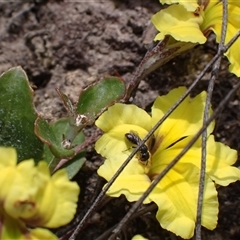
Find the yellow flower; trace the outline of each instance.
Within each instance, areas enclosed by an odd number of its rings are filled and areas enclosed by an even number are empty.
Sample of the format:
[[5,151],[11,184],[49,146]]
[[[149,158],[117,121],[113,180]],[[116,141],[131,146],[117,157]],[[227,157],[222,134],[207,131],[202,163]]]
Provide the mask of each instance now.
[[71,221],[76,211],[79,189],[77,184],[69,181],[66,173],[64,169],[57,172],[51,177],[46,162],[40,161],[36,167],[33,160],[26,160],[16,165],[17,161],[17,157],[15,149],[12,148],[0,147],[0,181],[1,185],[0,192],[0,199],[1,203],[0,210],[1,225],[3,225],[2,230],[0,233],[0,239],[56,239],[56,236],[48,230],[39,228],[29,230],[27,226],[32,228],[37,227],[45,227],[54,228],[62,226]]
[[[201,44],[205,43],[210,32],[213,31],[216,35],[216,40],[219,44],[221,33],[221,28],[223,16],[222,11],[222,2],[217,0],[212,0],[200,1],[194,0],[190,1],[176,0],[160,0],[161,3],[167,3],[169,4],[176,3],[180,4],[174,4],[165,9],[161,10],[152,17],[152,24],[161,32],[156,35],[155,40],[162,40],[166,35],[170,35],[178,41],[185,42],[197,43]],[[226,44],[240,29],[240,6],[239,1],[230,0],[228,3],[228,13],[227,32],[225,42]],[[239,38],[225,54],[230,62],[229,70],[238,76],[240,76],[240,57],[239,53],[240,45],[240,40]],[[194,46],[192,43],[190,47]]]
[[[107,193],[109,196],[118,197],[123,193],[129,201],[137,201],[146,190],[155,178],[177,155],[182,150],[197,131],[201,128],[203,119],[203,110],[205,105],[206,93],[203,92],[193,99],[189,97],[184,100],[181,104],[156,131],[154,137],[147,142],[149,157],[148,161],[142,161],[142,152],[140,151],[130,162],[113,184]],[[186,90],[183,86],[171,91],[165,96],[158,97],[152,107],[152,117],[143,110],[134,105],[116,104],[103,113],[96,122],[96,125],[105,132],[101,138],[96,142],[96,151],[106,158],[105,163],[98,169],[98,174],[108,180],[112,177],[128,156],[136,145],[131,139],[126,137],[126,133],[133,134],[141,139],[146,135],[151,128],[166,112]],[[199,178],[200,172],[201,150],[201,143],[200,138],[183,157],[167,174],[145,200],[144,203],[155,202],[158,207],[157,218],[162,227],[167,229],[184,238],[191,238],[194,232],[196,217]],[[215,183],[225,186],[232,182],[240,179],[240,172],[237,168],[230,166],[237,160],[237,152],[233,150],[221,143],[215,142],[214,137],[210,134],[215,126],[213,122],[208,129],[207,154],[207,161],[205,187],[202,216],[202,225],[209,229],[214,229],[217,223],[218,205],[217,192],[215,188]]]

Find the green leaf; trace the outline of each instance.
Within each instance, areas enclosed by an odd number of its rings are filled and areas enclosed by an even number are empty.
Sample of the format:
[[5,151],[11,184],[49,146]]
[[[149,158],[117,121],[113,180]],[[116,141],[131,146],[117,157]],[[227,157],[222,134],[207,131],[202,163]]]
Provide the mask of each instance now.
[[109,106],[111,105],[124,96],[125,92],[125,85],[121,78],[114,77],[109,77],[102,80],[91,85],[82,92],[79,98],[77,105],[77,113],[86,115],[89,119],[90,122],[93,122],[97,116],[99,116],[104,109]]
[[[65,167],[70,179],[74,177],[81,168],[85,161],[85,151],[81,151],[81,152],[74,156],[74,151],[72,148],[71,150],[65,149],[61,146],[63,135],[66,135],[69,130],[69,126],[68,119],[61,119],[54,123],[50,125],[46,123],[43,119],[38,119],[37,124],[38,128],[41,128],[42,133],[41,138],[45,135],[45,139],[43,139],[46,144],[44,147],[44,160],[49,163],[53,161],[57,157],[60,162],[61,158],[68,157],[74,157],[64,164],[64,169]],[[81,131],[73,141],[73,145],[80,145],[85,141],[84,135]]]
[[62,121],[68,122],[68,120],[67,119],[58,121],[53,124],[48,124],[45,120],[40,117],[36,120],[35,127],[35,132],[38,137],[46,144],[47,144],[50,149],[52,153],[55,157],[60,159],[63,158],[70,158],[74,156],[74,150],[72,149],[67,149],[62,146],[63,137],[66,133],[66,128],[62,129],[58,128],[58,125],[62,125]]
[[85,155],[85,151],[83,151],[78,154],[72,159],[66,163],[66,164],[62,167],[66,169],[68,176],[69,179],[71,179],[78,173],[85,162],[86,160]]
[[34,133],[34,123],[37,117],[33,104],[33,91],[29,84],[29,82],[25,72],[21,67],[16,67],[7,71],[0,76],[0,145],[5,146],[11,146],[17,148],[18,158],[18,162],[25,159],[34,158],[36,161],[42,159],[43,149],[43,144],[37,137]]

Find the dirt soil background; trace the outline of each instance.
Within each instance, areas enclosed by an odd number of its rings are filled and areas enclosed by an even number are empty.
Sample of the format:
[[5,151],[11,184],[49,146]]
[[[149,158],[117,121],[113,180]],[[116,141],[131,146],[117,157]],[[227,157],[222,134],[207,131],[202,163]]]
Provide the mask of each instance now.
[[[19,65],[26,71],[31,83],[36,86],[34,102],[38,111],[46,120],[53,121],[67,114],[54,88],[59,88],[73,100],[77,101],[81,89],[104,75],[117,75],[129,80],[145,53],[152,45],[152,40],[156,32],[150,22],[151,15],[160,9],[159,1],[153,0],[148,1],[132,0],[116,1],[112,0],[72,1],[46,1],[42,0],[24,1],[0,1],[0,74],[12,67]],[[199,46],[189,53],[183,54],[154,72],[141,82],[133,102],[142,107],[149,110],[153,101],[157,95],[161,95],[178,86],[189,86],[201,70],[216,53],[216,46],[212,40],[203,46]],[[203,230],[203,239],[219,240],[224,239],[240,239],[240,183],[238,182],[227,187],[218,189],[220,206],[218,227],[213,231]],[[71,231],[92,203],[104,183],[97,175],[96,171],[103,159],[94,152],[93,146],[89,146],[87,154],[87,162],[75,179],[81,184],[81,194],[78,212],[74,220],[67,226],[57,230],[58,236],[67,239]],[[87,240],[94,239],[108,239],[107,235],[99,237],[120,220],[129,209],[131,205],[124,197],[117,199],[107,199],[89,220],[87,226],[77,238]],[[215,136],[217,140],[227,144],[235,149],[240,150],[240,123],[240,92],[230,101],[217,120]],[[150,240],[171,239],[181,239],[161,228],[155,217],[156,208],[131,221],[121,234],[120,239],[130,240],[135,234],[141,234]],[[214,108],[235,85],[239,79],[227,72],[227,61],[224,60],[219,77],[216,83],[212,103]],[[198,85],[194,93],[195,94],[207,89],[210,72]],[[84,131],[88,137],[94,132],[94,128],[89,128]]]

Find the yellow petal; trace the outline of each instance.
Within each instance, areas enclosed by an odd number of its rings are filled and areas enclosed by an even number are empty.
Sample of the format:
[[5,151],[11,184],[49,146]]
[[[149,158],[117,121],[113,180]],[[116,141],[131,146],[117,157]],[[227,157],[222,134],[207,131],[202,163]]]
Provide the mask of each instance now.
[[135,235],[131,240],[147,240],[147,238],[145,238],[141,235],[137,234],[139,235]]
[[[108,182],[120,167],[126,159],[126,155],[124,154],[119,154],[115,156],[110,158],[107,158],[104,163],[98,170],[98,174],[103,177],[104,177]],[[120,176],[137,175],[143,175],[144,173],[144,167],[140,164],[139,163],[136,157],[134,157],[125,168],[122,172]]]
[[212,28],[215,24],[219,25],[220,24],[221,26],[222,20],[222,3],[216,4],[215,2],[211,1],[210,1],[206,8],[204,12],[204,16],[203,21],[201,25],[201,28],[203,32],[206,32],[207,29]]
[[[240,7],[231,7],[229,11],[229,19],[227,27],[227,33],[225,41],[225,43],[228,43],[237,33],[240,29],[240,18],[239,14],[240,10]],[[233,73],[237,76],[239,77],[240,75],[240,56],[238,52],[240,48],[240,38],[238,38],[228,51],[224,54],[228,59],[230,63],[229,70],[229,71]],[[221,32],[219,25],[215,25],[213,29],[213,30],[217,36],[217,42],[221,41],[220,40],[220,30]]]
[[[189,239],[193,236],[194,232],[196,218],[197,204],[199,173],[199,169],[192,164],[178,163],[160,182],[150,195],[149,198],[158,205],[158,211],[156,216],[162,227],[170,231],[171,231],[185,239]],[[205,188],[202,217],[202,225],[210,229],[216,228],[217,220],[218,208],[217,193],[215,189],[214,184],[211,180],[207,178],[205,184]]]
[[[167,165],[177,156],[190,141],[193,137],[194,136],[189,136],[179,141],[172,146],[166,149],[159,150],[159,148],[152,156],[152,166],[149,172],[149,175],[153,176],[157,174],[162,171],[165,167]],[[199,168],[200,168],[201,154],[201,141],[199,138],[195,143],[180,160],[181,163],[189,163],[193,164]]]
[[[44,225],[44,226],[52,228],[62,226],[70,222],[73,218],[76,212],[79,192],[80,192],[77,183],[71,182],[69,180],[65,168],[57,172],[52,176],[51,180],[51,184],[49,184],[48,191],[46,191],[45,196],[44,202],[42,204],[43,211],[42,214],[44,214],[50,205],[50,200],[52,207],[54,204],[54,211],[51,216]],[[55,199],[55,201],[52,200]]]
[[17,162],[17,153],[15,149],[11,147],[0,147],[0,171],[1,169],[2,168],[8,166],[15,166]]
[[[230,62],[229,71],[233,73],[237,76],[240,77],[240,57],[238,53],[240,46],[240,39],[238,39],[232,46],[224,55],[228,58],[229,62]],[[232,33],[234,34],[237,32]]]
[[[58,239],[56,235],[55,235],[50,231],[46,229],[41,228],[38,228],[30,230],[30,238],[27,239],[30,240],[44,240],[42,239],[49,240],[56,240]],[[26,238],[23,239],[26,240]]]
[[161,0],[159,1],[163,4],[170,4],[168,5],[175,3],[177,3],[185,7],[187,9],[185,10],[192,11],[194,12],[197,8],[199,6],[197,0],[186,0],[188,1],[184,0]]
[[[138,161],[136,157],[134,157],[119,176],[110,188],[107,193],[110,197],[119,197],[123,193],[129,201],[134,201],[138,200],[140,196],[144,193],[150,184],[150,180],[144,172],[144,167]],[[109,181],[119,168],[122,164],[125,159],[125,155],[117,155],[113,157],[106,159],[104,163],[98,170],[98,174],[104,178]],[[145,200],[145,203],[150,202],[147,200]]]
[[47,166],[45,162],[40,162],[38,166],[38,171],[43,175],[41,176],[43,183],[45,178],[47,181],[43,187],[43,188],[39,190],[37,197],[36,195],[37,213],[30,218],[23,220],[27,223],[32,226],[43,226],[47,227],[54,228],[62,226],[66,224],[72,220],[76,211],[79,192],[79,188],[77,184],[69,181],[65,169],[59,170],[50,178],[50,174],[48,170]]
[[[221,36],[222,18],[222,3],[219,3],[206,9],[204,21],[201,27],[203,30],[211,28],[212,30],[216,35],[216,40],[219,44]],[[235,1],[228,4],[228,17],[227,32],[225,40],[225,44],[229,42],[236,34],[239,31],[240,27],[240,14],[239,16],[240,8],[240,4]],[[240,49],[240,39],[238,38],[237,40],[225,54],[227,57],[230,63],[229,71],[237,75],[238,76],[240,76],[240,57],[238,53],[239,47]]]
[[[231,149],[227,146],[219,142],[215,142],[214,136],[210,135],[207,141],[207,151],[206,172],[209,177],[218,184],[222,186],[226,186],[231,183],[240,180],[240,170],[232,165],[236,162],[237,158],[237,151]],[[157,173],[162,171],[165,165],[166,165],[176,157],[180,153],[184,146],[189,142],[192,137],[188,137],[175,144],[174,146],[163,151],[157,151],[152,157],[152,167],[149,173],[152,176],[156,175]],[[199,139],[181,159],[180,162],[191,163],[200,169],[201,165],[201,140]]]
[[[107,157],[114,156],[118,154],[124,153],[125,157],[124,156],[125,160],[130,153],[128,150],[133,151],[132,146],[134,145],[130,143],[125,136],[125,134],[130,132],[133,131],[133,132],[138,134],[138,135],[141,139],[147,135],[148,131],[145,129],[136,125],[126,124],[120,124],[122,125],[117,125],[110,130],[105,134],[96,142],[95,147],[96,151],[102,155],[102,156]],[[151,123],[151,120],[150,119],[148,125],[152,124]]]
[[34,178],[37,173],[36,169],[34,167],[34,160],[28,160],[22,162],[15,167],[9,167],[1,171],[0,176],[0,181],[3,182],[0,192],[0,197],[4,203],[4,209],[11,217],[15,218],[19,218],[26,215],[30,214],[30,215],[34,214],[36,210],[34,201],[34,197],[38,190],[38,189],[34,183]]
[[232,165],[236,162],[237,158],[237,151],[232,149],[229,147],[219,142],[215,142],[213,137],[212,135],[208,137],[207,152],[207,168],[206,170],[208,175],[218,184],[222,186],[226,186],[235,181],[240,180],[240,169],[237,168],[233,166],[230,165]]
[[[107,192],[107,196],[108,195],[112,197],[118,197],[123,194],[127,199],[130,202],[137,201],[147,189],[149,187],[150,183],[150,182],[149,178],[145,175],[131,175],[126,176],[121,176],[117,178],[117,179],[110,188]],[[146,204],[151,202],[147,196],[143,203]]]
[[[156,138],[156,145],[157,141],[161,141],[158,151],[165,149],[178,140],[189,135],[195,134],[202,126],[204,106],[205,106],[206,93],[204,91],[192,99],[188,97],[184,100],[164,122],[158,129],[155,134]],[[186,91],[186,87],[178,87],[180,88],[174,89],[164,96],[161,96],[156,99],[152,108],[152,114],[153,122],[155,123],[163,117],[163,116],[179,98]],[[213,131],[214,123],[212,123],[208,128],[209,135]]]
[[117,103],[116,104],[108,108],[108,110],[101,115],[96,122],[96,126],[103,130],[105,132],[107,132],[114,128],[115,126],[124,124],[135,125],[136,125],[145,129],[149,130],[151,127],[151,117],[142,109],[134,105],[130,105]]
[[[9,190],[11,190],[11,187],[14,186],[14,179],[16,172],[14,168],[5,168],[4,170],[0,171],[0,181],[2,184],[1,183],[0,194],[0,200],[3,204],[4,203],[7,196],[8,196]],[[21,182],[20,183],[21,185]]]
[[162,10],[155,14],[152,18],[152,22],[154,25],[160,32],[155,38],[154,40],[161,40],[167,35],[171,35],[175,39],[179,41],[187,42],[198,43],[202,44],[206,42],[206,38],[201,31],[199,26],[203,20],[201,16],[197,16],[192,12],[188,12],[183,6],[179,5],[172,5],[167,8]]
[[232,0],[228,0],[228,4],[230,5],[234,5],[240,7],[240,1]]
[[[226,186],[233,182],[240,180],[240,170],[232,165],[236,162],[237,158],[237,151],[219,142],[216,142],[213,135],[210,135],[207,140],[207,149],[206,172],[210,178],[218,184],[222,186]],[[199,139],[194,145],[183,157],[180,161],[183,162],[187,162],[192,163],[200,169],[201,153],[201,140]],[[178,143],[170,150],[172,155],[172,156],[177,154],[179,148],[179,150],[190,141],[190,137]],[[162,158],[166,156],[161,156]]]

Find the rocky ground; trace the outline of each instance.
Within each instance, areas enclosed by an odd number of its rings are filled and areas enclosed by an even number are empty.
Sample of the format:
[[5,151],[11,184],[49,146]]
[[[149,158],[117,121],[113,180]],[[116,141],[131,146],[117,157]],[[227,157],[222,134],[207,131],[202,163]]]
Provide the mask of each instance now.
[[[78,1],[37,0],[33,1],[0,1],[0,73],[14,66],[21,65],[26,72],[31,83],[36,86],[34,99],[37,110],[46,120],[53,121],[67,115],[54,88],[59,88],[75,102],[78,98],[80,90],[103,75],[117,75],[129,80],[145,53],[151,47],[155,31],[150,22],[151,15],[160,9],[159,1],[108,0]],[[198,46],[192,51],[176,58],[151,74],[141,82],[134,99],[134,103],[148,110],[156,96],[163,94],[178,86],[189,86],[201,70],[216,53],[216,47],[212,40],[203,46]],[[225,188],[219,188],[220,209],[218,227],[213,231],[203,230],[203,239],[219,240],[224,239],[240,239],[240,183],[236,182]],[[91,200],[96,196],[104,182],[99,180],[96,174],[96,170],[102,160],[94,151],[93,146],[88,147],[86,167],[75,178],[81,185],[81,202],[77,216],[71,224],[65,228],[58,230],[58,235],[62,236],[75,227],[76,223],[91,204]],[[121,219],[131,206],[124,198],[111,200],[107,199],[91,218],[83,232],[78,239],[96,239]],[[215,133],[216,139],[225,143],[239,151],[240,147],[240,129],[239,125],[240,115],[240,94],[238,93],[229,103],[218,118]],[[155,209],[148,213],[133,220],[123,232],[121,239],[130,239],[135,234],[139,233],[152,240],[164,239],[178,239],[160,227],[154,216]],[[214,91],[212,104],[215,108],[220,101],[234,86],[239,79],[228,73],[226,62],[224,60]],[[195,91],[197,93],[207,89],[209,74],[200,83]],[[89,128],[85,131],[87,136],[91,135],[93,128]],[[107,239],[104,235],[101,239]]]

